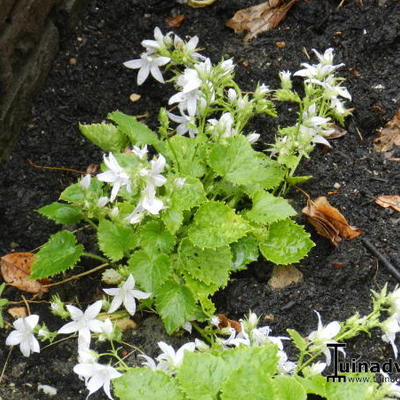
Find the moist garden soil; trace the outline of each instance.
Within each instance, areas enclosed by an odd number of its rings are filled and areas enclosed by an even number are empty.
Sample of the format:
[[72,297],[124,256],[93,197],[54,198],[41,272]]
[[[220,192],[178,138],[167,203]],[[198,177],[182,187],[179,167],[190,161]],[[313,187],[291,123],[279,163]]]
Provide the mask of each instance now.
[[[311,48],[323,51],[331,46],[335,49],[336,63],[346,63],[340,72],[353,96],[354,115],[346,120],[347,135],[334,141],[330,151],[318,148],[302,164],[297,174],[314,176],[301,187],[313,197],[327,196],[331,204],[339,208],[351,224],[363,229],[364,233],[382,254],[396,262],[400,254],[400,214],[375,204],[373,196],[399,194],[400,172],[398,162],[388,160],[373,151],[373,140],[379,128],[392,118],[400,104],[400,2],[393,0],[345,0],[340,8],[335,0],[298,0],[280,26],[246,44],[223,23],[239,9],[260,3],[254,0],[218,0],[213,6],[195,10],[170,0],[99,0],[91,2],[87,13],[75,31],[64,34],[60,51],[46,84],[34,103],[31,115],[9,160],[0,165],[0,251],[1,255],[14,251],[31,251],[45,242],[59,228],[33,211],[58,199],[59,193],[80,175],[71,172],[33,168],[27,160],[42,166],[71,168],[84,171],[89,164],[101,162],[102,153],[79,134],[77,123],[101,122],[109,112],[118,109],[130,115],[150,114],[144,121],[155,127],[158,109],[166,104],[174,91],[171,85],[162,85],[150,79],[142,86],[136,86],[136,72],[124,68],[122,62],[139,56],[143,39],[152,37],[154,27],[159,26],[164,32],[169,31],[164,18],[184,14],[187,18],[176,32],[182,37],[199,35],[202,52],[214,61],[229,57],[235,59],[237,80],[243,90],[253,91],[258,81],[277,88],[279,70],[298,71],[301,62],[315,62],[315,58],[308,60],[305,53],[312,55]],[[273,291],[266,285],[273,265],[261,259],[245,271],[233,275],[229,285],[215,296],[218,311],[234,319],[242,318],[250,309],[262,316],[262,324],[272,326],[272,335],[285,335],[287,328],[295,329],[305,336],[317,327],[316,309],[321,313],[323,321],[343,320],[357,312],[365,315],[370,309],[371,289],[380,290],[387,281],[392,289],[397,281],[364,247],[360,238],[343,242],[336,248],[306,225],[316,244],[309,255],[297,265],[304,275],[303,281],[280,291]],[[57,400],[85,399],[87,391],[72,370],[76,362],[77,339],[69,339],[44,349],[39,353],[25,359],[16,347],[11,354],[4,342],[9,330],[0,330],[0,369],[9,356],[0,387],[1,400],[46,399],[48,395],[37,392],[39,383],[58,388]],[[168,337],[156,315],[144,314],[134,316],[139,328],[125,332],[124,340],[153,356],[158,353],[156,342],[163,340],[177,346],[191,338],[187,336]],[[348,357],[369,361],[383,361],[393,356],[390,345],[382,342],[377,331],[370,336],[362,335],[348,343]],[[78,301],[84,308],[102,294],[98,274],[59,287],[56,292],[66,301]],[[297,109],[282,104],[278,119],[259,118],[248,128],[261,133],[261,149],[272,143],[277,125],[289,125],[296,116]],[[38,313],[51,329],[57,329],[64,323],[48,312],[49,295],[30,305],[31,312]],[[298,222],[306,223],[300,211],[306,203],[304,196],[292,189],[288,196],[299,213]],[[22,293],[8,286],[4,294],[9,300],[20,301]],[[89,250],[93,248],[93,236],[88,232],[79,236]],[[141,100],[132,103],[129,98],[132,93],[141,94]],[[73,271],[80,272],[97,264],[87,263]],[[98,392],[91,399],[106,399],[105,394]],[[135,355],[130,355],[128,361],[135,363]],[[6,322],[12,323],[11,317],[5,313]],[[125,346],[126,354],[132,350]],[[27,300],[33,295],[25,294]]]

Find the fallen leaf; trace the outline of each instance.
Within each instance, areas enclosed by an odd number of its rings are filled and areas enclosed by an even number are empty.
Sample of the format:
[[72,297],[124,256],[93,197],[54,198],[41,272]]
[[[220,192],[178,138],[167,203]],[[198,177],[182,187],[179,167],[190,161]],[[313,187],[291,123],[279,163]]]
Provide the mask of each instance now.
[[122,331],[133,330],[137,329],[138,325],[132,320],[129,318],[124,318],[116,320],[116,326]]
[[25,253],[11,253],[1,257],[0,267],[3,278],[6,283],[19,289],[20,290],[35,294],[48,292],[48,288],[44,287],[43,284],[48,283],[48,280],[30,280],[29,276],[33,262],[34,262],[35,254],[31,253]]
[[398,195],[381,195],[383,196],[378,196],[375,201],[376,203],[377,204],[385,208],[390,208],[398,212],[400,212],[400,196]]
[[400,107],[397,112],[393,118],[386,124],[384,128],[380,130],[378,137],[374,139],[374,150],[377,152],[389,152],[396,146],[400,146]]
[[16,319],[26,317],[28,314],[26,307],[12,307],[7,310],[7,311],[12,318]]
[[284,48],[286,47],[286,43],[282,41],[278,41],[280,42],[276,42],[275,44],[277,48]]
[[241,332],[241,326],[239,322],[235,320],[229,320],[225,314],[217,314],[218,319],[219,317],[220,322],[219,326],[220,328],[224,328],[229,326],[235,329],[236,332]]
[[243,40],[247,42],[251,40],[259,34],[270,30],[276,27],[280,23],[282,22],[289,10],[297,0],[290,0],[288,3],[284,4],[284,0],[269,0],[258,5],[237,11],[232,18],[225,22],[225,25],[234,30],[235,33],[240,33],[246,31],[248,31]]
[[178,15],[174,17],[168,17],[165,19],[166,23],[170,28],[179,29],[186,18],[185,15]]
[[322,196],[317,198],[315,201],[308,199],[306,208],[305,206],[302,211],[307,217],[308,222],[313,225],[318,234],[329,239],[333,245],[338,246],[339,243],[343,238],[349,240],[359,236],[362,232],[362,230],[358,228],[350,226],[344,216],[334,207],[330,205],[326,197]]
[[273,271],[271,277],[268,282],[269,287],[274,290],[280,290],[285,288],[291,285],[300,282],[303,278],[303,274],[295,266],[291,265],[286,265],[284,266],[274,266]]

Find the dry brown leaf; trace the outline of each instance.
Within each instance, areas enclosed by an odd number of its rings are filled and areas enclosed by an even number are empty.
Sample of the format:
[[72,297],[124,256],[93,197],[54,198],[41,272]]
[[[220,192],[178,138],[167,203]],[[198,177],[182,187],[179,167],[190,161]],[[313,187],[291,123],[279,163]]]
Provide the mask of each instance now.
[[218,317],[220,322],[219,325],[220,328],[224,328],[229,326],[233,328],[237,332],[241,332],[241,326],[239,322],[235,320],[229,320],[225,314],[217,314],[217,318]]
[[374,150],[377,152],[388,152],[392,150],[396,146],[400,146],[400,107],[397,112],[393,118],[386,124],[384,128],[379,131],[379,137],[374,139]]
[[381,195],[383,196],[378,196],[375,201],[376,203],[377,204],[385,208],[390,208],[398,212],[400,212],[400,196],[398,195]]
[[185,15],[178,15],[174,17],[167,17],[165,20],[168,27],[175,29],[179,29],[184,21],[186,17]]
[[124,318],[120,319],[117,319],[116,322],[116,326],[122,331],[133,330],[137,329],[138,325],[132,320],[129,318]]
[[325,138],[330,140],[339,138],[345,136],[348,132],[348,131],[339,126],[334,124],[334,125],[329,126],[328,131],[330,131],[331,132],[323,136],[325,137]]
[[297,0],[291,0],[285,4],[283,0],[269,0],[258,5],[237,11],[231,19],[225,22],[225,25],[232,29],[238,34],[245,31],[249,32],[245,35],[244,40],[246,42],[251,40],[259,34],[274,29],[284,18],[289,10]]
[[29,277],[31,269],[35,256],[33,253],[21,252],[23,253],[11,253],[1,257],[0,267],[3,278],[6,283],[19,289],[20,290],[35,294],[48,292],[48,288],[44,287],[43,284],[48,283],[48,280],[30,280]]
[[307,219],[315,228],[318,234],[329,239],[333,245],[338,246],[339,243],[343,238],[349,240],[359,236],[362,232],[362,230],[358,228],[350,226],[344,216],[334,207],[330,205],[326,197],[322,196],[317,198],[315,201],[308,199],[306,207],[301,211],[307,216]]
[[12,307],[7,310],[7,311],[12,318],[16,319],[26,317],[28,314],[26,307]]

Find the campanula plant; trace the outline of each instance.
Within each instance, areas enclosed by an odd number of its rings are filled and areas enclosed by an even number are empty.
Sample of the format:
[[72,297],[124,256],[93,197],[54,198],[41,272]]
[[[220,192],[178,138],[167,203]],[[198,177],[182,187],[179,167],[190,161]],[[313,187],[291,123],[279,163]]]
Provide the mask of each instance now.
[[[299,262],[314,245],[305,229],[291,218],[297,213],[284,197],[289,184],[297,181],[293,174],[302,157],[307,157],[317,143],[325,143],[334,119],[341,121],[348,112],[339,98],[350,96],[334,73],[340,65],[333,65],[333,52],[330,48],[322,55],[316,52],[320,62],[316,65],[303,64],[303,69],[294,74],[305,78],[305,89],[302,97],[293,90],[290,72],[281,72],[281,89],[272,90],[264,84],[258,84],[253,93],[243,93],[234,79],[234,63],[230,58],[214,64],[197,51],[198,37],[186,41],[171,33],[164,34],[156,27],[153,40],[143,40],[145,50],[139,58],[124,63],[127,68],[138,70],[137,84],[141,85],[151,76],[162,84],[167,79],[174,84],[177,91],[169,100],[170,109],[160,108],[159,127],[156,133],[132,116],[116,111],[107,115],[108,123],[80,125],[81,133],[104,151],[102,171],[95,176],[87,175],[63,191],[59,201],[39,209],[41,214],[65,226],[85,222],[95,229],[99,249],[104,257],[94,256],[114,267],[123,279],[132,278],[119,289],[115,289],[113,304],[126,302],[126,291],[136,284],[142,295],[130,295],[143,300],[160,315],[169,334],[191,321],[204,321],[216,312],[210,297],[219,289],[226,286],[232,273],[245,267],[261,255],[274,264],[283,265]],[[89,256],[71,231],[64,230],[51,237],[38,253],[30,275],[34,279],[48,277],[72,268],[82,256]],[[247,130],[247,123],[256,115],[277,116],[274,101],[291,101],[299,105],[298,121],[295,126],[279,129],[276,140],[267,153],[252,148],[261,135]]]

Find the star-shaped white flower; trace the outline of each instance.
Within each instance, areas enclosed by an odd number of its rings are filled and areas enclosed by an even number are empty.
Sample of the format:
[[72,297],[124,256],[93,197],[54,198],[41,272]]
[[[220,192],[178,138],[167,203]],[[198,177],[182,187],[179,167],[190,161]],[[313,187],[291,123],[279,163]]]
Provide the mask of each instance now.
[[396,315],[391,315],[389,318],[382,322],[381,327],[384,333],[382,336],[382,340],[386,342],[391,344],[394,354],[395,358],[397,358],[398,351],[397,347],[395,343],[396,334],[400,331],[400,326]]
[[136,311],[136,303],[135,299],[145,299],[150,297],[153,294],[134,289],[135,287],[135,281],[133,275],[129,275],[128,279],[125,282],[121,287],[117,288],[103,289],[104,292],[109,295],[114,297],[111,303],[108,313],[111,313],[119,309],[122,303],[129,314],[134,315]]
[[237,132],[233,127],[234,123],[234,119],[230,112],[226,112],[221,115],[221,116],[219,120],[215,119],[210,119],[207,121],[211,124],[213,134],[215,134],[220,137],[227,137],[234,136],[238,133]]
[[123,63],[124,66],[131,69],[139,69],[137,80],[137,84],[139,85],[143,84],[149,75],[150,74],[158,81],[161,83],[164,83],[164,79],[159,68],[161,66],[165,65],[170,61],[170,57],[155,57],[147,53],[142,53],[140,59],[129,60],[129,61]]
[[166,47],[172,45],[172,37],[171,39],[172,32],[169,32],[164,36],[161,31],[159,27],[155,27],[154,32],[154,39],[156,40],[144,40],[141,42],[142,46],[146,48],[148,54],[151,54],[157,52],[162,49]]
[[110,201],[114,201],[121,187],[126,186],[128,192],[131,192],[131,180],[129,174],[121,167],[116,159],[112,153],[109,153],[109,156],[104,155],[103,159],[106,166],[107,166],[108,170],[97,175],[98,180],[112,184],[113,187],[111,192]]
[[176,352],[173,347],[169,345],[164,342],[158,342],[158,345],[163,352],[156,358],[159,363],[157,369],[160,369],[168,373],[172,372],[182,364],[184,357],[186,351],[193,352],[196,348],[195,342],[191,342],[187,343],[181,346]]
[[75,373],[84,378],[86,387],[89,391],[88,397],[89,396],[94,393],[102,387],[103,387],[104,391],[109,399],[113,399],[110,392],[110,386],[111,380],[123,376],[117,370],[109,365],[100,364],[91,359],[85,359],[84,361],[77,364],[73,369]]
[[146,177],[147,184],[153,186],[158,187],[162,186],[166,183],[167,179],[160,174],[164,169],[166,164],[166,160],[162,154],[159,154],[158,158],[150,161],[150,169],[145,169],[140,172],[142,176]]
[[33,314],[27,317],[19,318],[15,321],[13,323],[15,330],[11,332],[8,336],[6,340],[6,345],[11,346],[19,345],[20,350],[22,354],[26,357],[30,356],[31,352],[40,352],[40,347],[39,343],[32,332],[38,323],[39,319],[38,315]]
[[170,119],[175,122],[179,124],[176,129],[176,133],[181,136],[185,135],[188,131],[190,138],[194,138],[198,132],[198,131],[195,124],[196,122],[195,118],[196,117],[187,115],[183,112],[179,115],[171,114],[173,113],[168,112],[167,114]]
[[79,349],[84,349],[89,347],[91,339],[91,335],[90,331],[94,332],[98,332],[101,330],[102,322],[96,319],[97,315],[100,313],[102,306],[102,299],[94,303],[87,308],[84,312],[78,308],[71,305],[67,305],[66,307],[72,319],[72,321],[66,324],[59,329],[57,333],[64,334],[68,334],[78,332],[78,345]]
[[[321,317],[319,313],[315,311],[318,317],[318,327],[316,331],[311,332],[307,338],[313,344],[310,346],[310,350],[318,351],[322,351],[326,358],[326,363],[329,367],[331,360],[331,356],[330,351],[327,346],[328,343],[337,343],[334,339],[340,331],[341,329],[339,322],[335,321],[331,322],[325,326],[322,325]],[[338,349],[345,354],[343,348]]]

